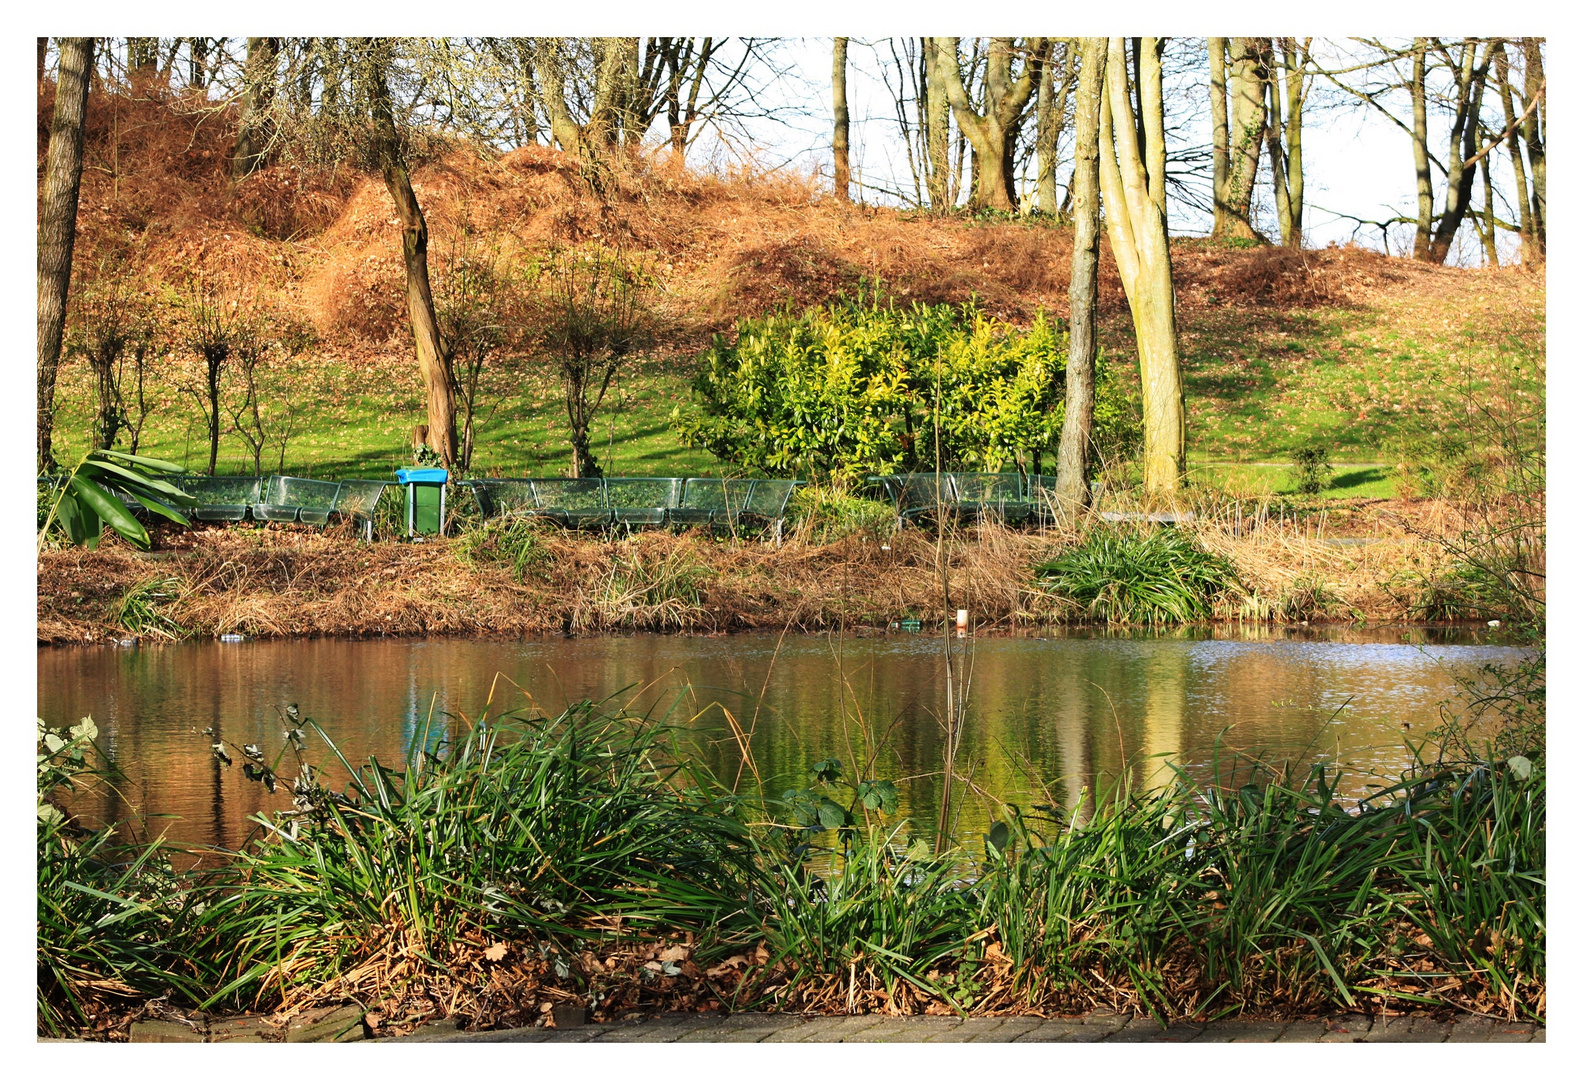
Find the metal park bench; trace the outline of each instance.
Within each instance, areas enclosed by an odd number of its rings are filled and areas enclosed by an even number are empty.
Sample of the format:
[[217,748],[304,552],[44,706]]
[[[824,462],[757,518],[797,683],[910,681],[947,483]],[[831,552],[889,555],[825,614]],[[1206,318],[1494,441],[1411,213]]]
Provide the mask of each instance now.
[[868,477],[871,486],[882,488],[896,508],[898,528],[909,520],[944,516],[967,520],[996,520],[1015,525],[1033,521],[1045,522],[1049,516],[1048,492],[1053,491],[1054,476],[1032,475],[1025,478],[1018,473],[925,472]]
[[302,522],[320,525],[326,524],[335,504],[335,498],[339,486],[337,482],[278,475],[272,475],[265,482],[261,499],[250,506],[253,519],[260,522]]
[[199,505],[191,510],[191,516],[197,520],[217,522],[245,520],[252,505],[263,501],[263,479],[255,477],[183,476],[175,480],[176,485],[199,500]]
[[596,479],[526,478],[488,478],[463,481],[473,490],[483,517],[541,517],[572,528],[718,525],[733,528],[780,523],[795,480],[615,477]]
[[350,520],[364,532],[365,539],[371,542],[373,538],[373,520],[375,509],[385,489],[389,486],[388,482],[380,480],[342,480],[339,485],[335,501],[334,513],[346,520]]

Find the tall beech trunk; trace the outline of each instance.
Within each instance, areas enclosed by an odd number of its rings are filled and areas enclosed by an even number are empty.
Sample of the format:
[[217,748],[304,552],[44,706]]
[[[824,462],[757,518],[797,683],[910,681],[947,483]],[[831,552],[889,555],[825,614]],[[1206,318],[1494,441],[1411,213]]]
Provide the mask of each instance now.
[[1543,255],[1535,225],[1531,194],[1524,157],[1519,141],[1518,108],[1513,105],[1510,81],[1509,60],[1503,43],[1498,43],[1494,55],[1495,73],[1503,108],[1506,135],[1505,140],[1507,152],[1513,169],[1519,214],[1519,234],[1521,242],[1521,261],[1524,266],[1530,266],[1543,261]]
[[60,58],[53,117],[40,194],[37,273],[37,453],[39,470],[51,473],[56,467],[52,449],[54,402],[72,263],[83,158],[84,128],[95,42],[93,37],[59,39]]
[[[1123,38],[1109,38],[1104,98],[1100,112],[1100,182],[1110,243],[1131,309],[1139,356],[1144,418],[1144,485],[1149,492],[1170,493],[1178,490],[1185,472],[1185,401],[1178,353],[1173,281],[1165,220],[1149,189],[1148,177],[1129,96],[1126,48]],[[1140,73],[1153,81],[1161,78],[1159,65],[1140,64]],[[1157,104],[1164,99],[1157,87],[1140,94],[1140,100]],[[1146,118],[1146,127],[1153,131],[1153,118]]]
[[1547,101],[1542,99],[1546,84],[1539,38],[1523,38],[1525,61],[1524,98],[1527,103],[1542,98],[1523,123],[1523,137],[1527,147],[1533,188],[1532,212],[1540,259],[1544,258],[1546,246],[1546,231],[1548,219],[1546,195],[1546,163],[1545,136],[1548,111]]
[[1069,352],[1065,375],[1065,412],[1057,456],[1056,499],[1062,515],[1071,518],[1088,506],[1089,492],[1088,477],[1093,426],[1095,365],[1097,353],[1097,296],[1100,214],[1100,112],[1104,89],[1107,46],[1105,38],[1084,38],[1081,43],[1080,70],[1076,101],[1074,167],[1071,185],[1074,235],[1069,294]]
[[1230,39],[1229,124],[1226,130],[1226,164],[1224,200],[1217,203],[1215,221],[1212,232],[1214,238],[1264,241],[1264,237],[1254,228],[1251,218],[1251,203],[1265,127],[1265,70],[1261,58],[1268,48],[1268,39],[1237,37]]
[[936,58],[938,39],[924,36],[921,40],[926,93],[925,112],[926,116],[928,167],[926,181],[931,209],[938,210],[948,209],[953,205],[956,193],[951,166],[950,127],[950,105]]
[[1053,54],[1041,64],[1041,74],[1038,85],[1036,142],[1039,164],[1037,187],[1037,207],[1042,214],[1059,219],[1063,211],[1057,191],[1056,176],[1059,140],[1065,121],[1066,104],[1072,88],[1072,73],[1075,60],[1076,42],[1069,42],[1064,46],[1058,81]]
[[1304,179],[1302,156],[1302,128],[1310,39],[1278,39],[1279,57],[1273,49],[1265,64],[1269,72],[1267,141],[1282,247],[1301,249],[1303,241]]
[[387,79],[391,56],[389,39],[373,39],[365,62],[369,65],[366,82],[370,99],[375,147],[385,184],[393,200],[401,228],[407,305],[421,377],[426,391],[428,427],[427,444],[441,459],[447,469],[454,469],[457,457],[456,410],[450,355],[436,322],[427,261],[428,236],[425,217],[412,187],[394,123]]
[[1220,237],[1229,230],[1229,127],[1227,107],[1226,66],[1228,39],[1224,37],[1209,37],[1208,41],[1210,105],[1212,132],[1212,166],[1213,236]]
[[848,37],[835,37],[834,42],[832,67],[834,128],[832,145],[834,161],[834,183],[835,197],[841,202],[850,202],[849,121],[846,88],[846,76]]

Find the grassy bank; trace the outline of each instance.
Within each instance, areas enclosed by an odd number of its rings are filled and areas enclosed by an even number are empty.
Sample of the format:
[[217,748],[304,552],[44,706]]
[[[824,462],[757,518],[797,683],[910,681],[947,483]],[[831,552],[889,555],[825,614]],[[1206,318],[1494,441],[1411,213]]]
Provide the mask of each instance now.
[[234,748],[226,783],[267,783],[280,803],[245,850],[175,873],[166,850],[84,831],[46,806],[67,785],[94,782],[91,731],[42,734],[40,758],[39,1031],[117,1037],[154,997],[166,1008],[289,1013],[321,1002],[358,1001],[378,1033],[395,1033],[426,1017],[454,1015],[472,1027],[531,1024],[557,1003],[583,1003],[601,1020],[640,1008],[987,1014],[1074,1012],[1102,1004],[1169,1019],[1440,1006],[1542,1020],[1545,1014],[1545,769],[1542,751],[1496,760],[1428,758],[1357,805],[1343,807],[1323,769],[1298,777],[1227,759],[1211,784],[1186,777],[1150,791],[1113,789],[1071,807],[1001,805],[991,832],[934,849],[926,832],[897,817],[890,783],[821,762],[808,787],[777,800],[742,799],[695,765],[663,725],[579,704],[560,716],[478,718],[451,744],[415,739],[413,756],[396,766],[344,762],[308,719],[278,747]]
[[[522,523],[473,524],[454,537],[419,545],[394,542],[357,543],[350,534],[293,527],[228,527],[162,533],[156,551],[142,554],[111,538],[97,550],[47,550],[38,557],[38,640],[59,645],[139,636],[152,641],[236,633],[259,637],[460,634],[508,635],[646,630],[705,632],[774,628],[884,627],[901,618],[935,619],[962,606],[981,630],[1104,619],[1084,596],[1054,588],[1037,570],[1094,536],[1119,531],[1094,521],[1072,530],[975,526],[950,532],[944,545],[952,594],[941,594],[936,537],[916,527],[896,531],[887,505],[812,491],[798,497],[801,519],[781,546],[759,538],[656,531],[611,538]],[[1513,617],[1504,598],[1481,589],[1479,576],[1441,541],[1467,530],[1467,510],[1432,500],[1309,504],[1204,499],[1180,533],[1231,568],[1224,587],[1206,591],[1191,618],[1267,621],[1422,621]]]

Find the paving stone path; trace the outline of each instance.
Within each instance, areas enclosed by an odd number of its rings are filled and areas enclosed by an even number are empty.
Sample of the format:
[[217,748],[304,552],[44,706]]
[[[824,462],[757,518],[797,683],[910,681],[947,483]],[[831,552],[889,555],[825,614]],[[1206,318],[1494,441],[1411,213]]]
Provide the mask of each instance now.
[[1077,1018],[1047,1019],[1032,1017],[985,1018],[856,1016],[828,1017],[759,1014],[711,1015],[666,1015],[639,1022],[620,1022],[561,1028],[529,1028],[468,1033],[437,1025],[389,1042],[448,1042],[757,1043],[1067,1042],[1147,1043],[1170,1042],[1218,1043],[1413,1042],[1545,1042],[1544,1026],[1471,1017],[1445,1022],[1410,1016],[1380,1017],[1345,1015],[1310,1021],[1286,1022],[1223,1020],[1205,1024],[1181,1023],[1163,1029],[1151,1019],[1100,1012]]

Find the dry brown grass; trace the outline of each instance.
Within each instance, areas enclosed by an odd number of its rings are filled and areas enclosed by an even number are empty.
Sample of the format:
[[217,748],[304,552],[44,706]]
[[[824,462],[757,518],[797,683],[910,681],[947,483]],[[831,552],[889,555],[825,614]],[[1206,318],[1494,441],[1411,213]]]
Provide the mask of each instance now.
[[[143,555],[108,537],[98,551],[47,551],[38,559],[38,640],[42,643],[101,641],[126,636],[114,613],[126,592],[154,574],[182,581],[184,596],[164,610],[189,636],[240,633],[257,637],[582,634],[631,630],[704,633],[787,628],[800,631],[887,626],[893,620],[916,616],[931,622],[965,606],[977,628],[992,631],[1064,621],[1076,614],[1035,584],[1031,569],[1078,539],[1079,533],[983,525],[954,530],[945,542],[951,595],[943,597],[936,537],[914,527],[886,536],[861,532],[826,544],[793,537],[781,545],[749,539],[721,542],[702,533],[641,532],[625,539],[545,530],[537,535],[542,555],[518,579],[511,566],[467,557],[459,539],[425,544],[357,543],[348,531],[324,533],[294,527],[212,528],[162,535],[163,551]],[[1270,517],[1251,527],[1256,515],[1200,505],[1191,529],[1207,549],[1231,559],[1248,592],[1224,599],[1216,616],[1226,619],[1388,621],[1412,618],[1419,595],[1446,564],[1445,550],[1430,537],[1454,534],[1463,522],[1451,505],[1416,499],[1410,503],[1378,501],[1305,519]],[[1368,540],[1359,546],[1336,543],[1349,537]]]
[[[612,193],[596,197],[564,154],[539,146],[497,155],[462,145],[418,165],[413,172],[437,259],[466,224],[509,259],[525,259],[553,243],[619,245],[651,265],[660,282],[669,346],[689,350],[744,318],[779,306],[820,304],[865,279],[880,278],[899,299],[959,303],[976,295],[990,314],[1023,323],[1041,309],[1065,316],[1071,240],[1069,230],[848,205],[823,197],[814,177],[744,167],[719,175],[696,172],[666,151],[622,163]],[[405,352],[402,270],[396,223],[382,181],[345,165],[326,175],[276,163],[234,185],[227,174],[235,116],[156,89],[138,95],[98,94],[91,99],[77,265],[90,278],[101,257],[116,251],[132,258],[143,287],[189,289],[196,280],[225,295],[263,296],[312,320],[328,350],[344,355],[376,350]],[[1187,319],[1194,309],[1351,303],[1416,272],[1373,253],[1352,247],[1297,253],[1276,249],[1234,251],[1183,240],[1174,245],[1179,299]],[[1125,317],[1125,298],[1107,250],[1101,258],[1101,307],[1105,317]],[[40,101],[39,155],[44,153],[51,100]]]

